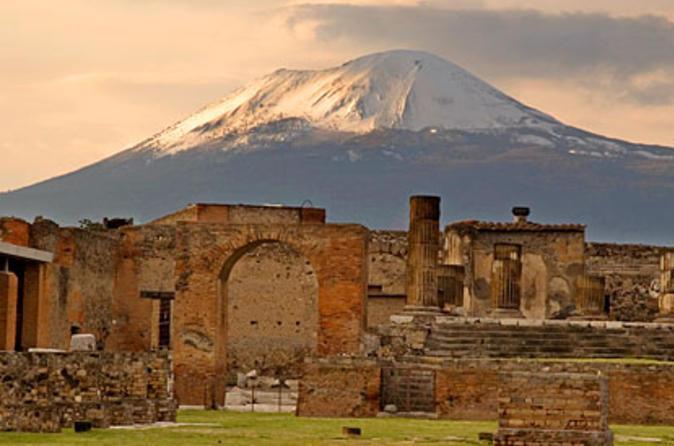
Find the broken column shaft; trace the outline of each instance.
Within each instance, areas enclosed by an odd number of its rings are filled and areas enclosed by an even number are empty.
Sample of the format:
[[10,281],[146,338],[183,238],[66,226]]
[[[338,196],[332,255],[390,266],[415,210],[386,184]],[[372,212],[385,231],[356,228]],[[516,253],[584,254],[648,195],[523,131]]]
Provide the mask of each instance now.
[[437,269],[439,248],[439,232],[440,198],[433,196],[413,196],[410,200],[410,219],[408,237],[407,278],[406,288],[407,292],[407,306],[409,310],[422,309],[439,309],[438,294]]

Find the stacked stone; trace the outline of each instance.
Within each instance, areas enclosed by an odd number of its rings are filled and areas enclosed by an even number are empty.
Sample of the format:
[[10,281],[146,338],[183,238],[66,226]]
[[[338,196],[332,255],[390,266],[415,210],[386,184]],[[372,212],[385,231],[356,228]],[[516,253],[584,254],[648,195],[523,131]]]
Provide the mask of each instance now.
[[149,353],[117,353],[87,352],[53,353],[30,353],[8,352],[0,354],[0,431],[58,432],[62,427],[71,427],[75,421],[90,421],[96,427],[106,427],[113,425],[147,424],[159,421],[175,421],[176,406],[171,387],[171,366],[169,352],[162,351]]
[[51,404],[50,385],[50,362],[48,357],[34,357],[12,353],[0,354],[0,431],[50,432],[56,432],[60,430],[59,413]]
[[401,257],[406,257],[408,250],[408,243],[407,232],[403,231],[396,231],[374,230],[370,232],[368,250],[369,253],[385,253]]
[[500,378],[498,404],[499,428],[494,438],[494,446],[532,446],[536,445],[561,446],[571,444],[591,446],[604,446],[613,444],[612,434],[608,427],[608,384],[605,377],[593,374],[559,373],[514,373],[502,373]]

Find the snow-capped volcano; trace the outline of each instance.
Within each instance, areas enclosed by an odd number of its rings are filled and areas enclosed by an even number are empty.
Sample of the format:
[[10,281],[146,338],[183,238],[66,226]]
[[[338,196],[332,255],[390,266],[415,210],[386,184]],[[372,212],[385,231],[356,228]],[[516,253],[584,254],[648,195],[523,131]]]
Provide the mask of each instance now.
[[267,123],[294,118],[318,129],[362,134],[378,129],[395,129],[417,131],[427,128],[454,130],[497,129],[557,123],[553,118],[528,107],[507,96],[453,63],[428,53],[418,51],[396,50],[361,57],[334,68],[322,70],[278,70],[251,83],[160,133],[142,146],[173,153],[235,133],[240,133]]
[[330,220],[362,223],[373,228],[405,228],[408,195],[423,193],[442,195],[444,221],[456,219],[503,219],[512,205],[531,205],[536,221],[588,223],[590,238],[673,244],[674,206],[667,206],[674,191],[674,151],[668,148],[636,144],[604,137],[564,124],[509,97],[451,62],[424,52],[398,50],[365,56],[334,68],[310,71],[280,70],[260,78],[132,148],[80,170],[0,196],[0,215],[14,215],[30,218],[40,215],[68,223],[111,216],[135,217],[140,222],[161,216],[192,202],[279,203],[298,205],[306,200],[327,209]]

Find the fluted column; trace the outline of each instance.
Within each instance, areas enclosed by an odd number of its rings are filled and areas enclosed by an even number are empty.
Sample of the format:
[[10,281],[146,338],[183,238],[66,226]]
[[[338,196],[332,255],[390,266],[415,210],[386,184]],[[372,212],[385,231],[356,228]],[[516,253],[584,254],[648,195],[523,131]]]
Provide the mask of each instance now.
[[407,275],[407,305],[409,309],[439,309],[437,271],[439,247],[439,232],[440,198],[435,196],[412,196],[410,200],[410,219],[408,237]]

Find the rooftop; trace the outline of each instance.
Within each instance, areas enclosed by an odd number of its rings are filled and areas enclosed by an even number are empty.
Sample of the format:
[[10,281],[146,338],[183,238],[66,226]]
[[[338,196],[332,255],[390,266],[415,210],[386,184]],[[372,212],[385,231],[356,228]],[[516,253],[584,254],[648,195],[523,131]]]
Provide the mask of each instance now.
[[446,230],[455,230],[461,232],[474,231],[497,232],[584,232],[587,226],[580,224],[544,224],[526,221],[512,222],[492,222],[473,220],[466,220],[453,223],[446,226]]

